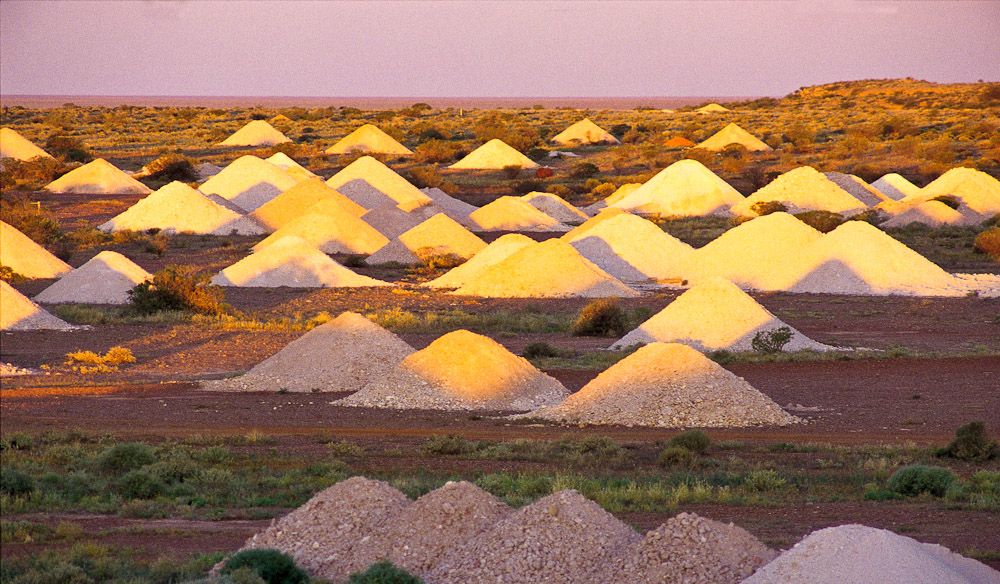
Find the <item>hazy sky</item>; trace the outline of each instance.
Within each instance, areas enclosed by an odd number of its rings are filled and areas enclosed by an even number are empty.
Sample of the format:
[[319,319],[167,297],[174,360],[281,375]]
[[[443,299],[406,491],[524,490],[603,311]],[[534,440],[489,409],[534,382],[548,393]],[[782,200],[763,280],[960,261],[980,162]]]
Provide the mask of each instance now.
[[291,96],[545,96],[558,97],[784,95],[801,86],[843,80],[907,76],[941,82],[1000,80],[1000,1],[881,1],[877,0],[695,1],[395,1],[323,2],[319,1],[129,0],[100,1],[4,0],[0,2],[0,90],[3,94]]

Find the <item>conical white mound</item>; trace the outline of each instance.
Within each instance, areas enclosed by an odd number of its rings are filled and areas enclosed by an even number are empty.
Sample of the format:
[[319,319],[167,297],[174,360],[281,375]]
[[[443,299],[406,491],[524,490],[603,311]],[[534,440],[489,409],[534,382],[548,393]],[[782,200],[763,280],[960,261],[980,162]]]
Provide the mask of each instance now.
[[283,517],[273,520],[267,529],[249,539],[242,549],[275,548],[289,555],[314,578],[323,578],[331,582],[346,582],[351,573],[367,570],[368,564],[362,564],[365,555],[357,553],[359,542],[378,534],[412,503],[407,496],[384,482],[357,476],[337,483],[318,493],[303,505]]
[[339,405],[404,409],[481,410],[532,410],[541,406],[558,403],[570,393],[559,382],[538,370],[525,359],[517,356],[492,339],[464,330],[458,330],[438,338],[427,347],[403,359],[392,372],[371,382],[353,395],[335,403]]
[[125,211],[99,226],[99,230],[112,232],[127,230],[142,231],[155,228],[167,233],[191,232],[198,234],[229,235],[234,232],[241,235],[255,235],[265,233],[265,229],[250,219],[212,200],[196,190],[181,182],[175,181],[164,186],[136,203]]
[[366,124],[358,128],[325,151],[328,154],[345,154],[357,152],[365,152],[391,154],[407,156],[414,153],[380,129],[370,124]]
[[121,254],[111,251],[102,251],[83,265],[69,273],[37,295],[33,300],[44,303],[124,304],[129,302],[128,292],[138,284],[151,279],[152,275]]
[[14,227],[0,220],[0,266],[5,266],[10,268],[16,273],[28,278],[55,278],[69,273],[72,269],[69,265],[62,261]]
[[209,387],[247,391],[271,391],[284,390],[296,392],[322,391],[339,392],[356,391],[371,381],[385,375],[414,350],[397,336],[357,313],[345,312],[333,320],[309,331],[240,377],[210,383]]
[[524,235],[516,233],[503,235],[478,252],[466,262],[456,267],[434,280],[421,284],[424,286],[436,288],[458,288],[470,282],[490,267],[502,261],[514,253],[526,247],[534,245],[535,241]]
[[725,524],[690,513],[680,513],[649,533],[609,567],[603,582],[627,582],[631,584],[683,584],[692,583],[737,584],[778,555],[747,531],[730,523]]
[[468,218],[482,231],[569,231],[568,227],[549,215],[541,211],[530,203],[521,198],[509,196],[503,196],[471,213]]
[[907,197],[919,194],[920,188],[915,185],[904,177],[895,173],[891,173],[883,176],[870,185],[877,189],[888,198],[897,201]]
[[762,289],[809,293],[876,295],[961,296],[967,292],[955,277],[877,228],[863,221],[848,221],[802,249],[779,269],[774,269],[762,283]]
[[452,293],[459,295],[490,297],[539,298],[546,297],[635,297],[639,294],[579,254],[569,243],[556,239],[552,239],[526,247],[512,254],[504,260],[489,267],[469,282]]
[[1000,581],[1000,573],[979,562],[952,552],[943,546],[925,543],[885,530],[854,524],[849,524],[814,531],[790,549],[745,580],[743,584],[870,584],[875,582],[887,584],[995,584]]
[[730,112],[731,110],[727,108],[716,103],[711,103],[695,110],[696,112],[701,113],[719,113]]
[[254,120],[245,125],[239,130],[218,144],[222,146],[271,146],[282,143],[291,142],[291,140],[264,120]]
[[867,205],[841,188],[811,167],[806,166],[794,169],[779,176],[773,181],[755,192],[731,209],[734,214],[749,216],[755,215],[751,208],[755,203],[776,201],[785,204],[788,208],[789,214],[815,210],[822,210],[849,215],[865,210]]
[[5,331],[46,329],[67,330],[78,328],[57,318],[40,307],[11,286],[5,280],[0,280],[0,330]]
[[418,215],[409,213],[392,202],[387,203],[367,212],[360,217],[364,222],[390,240],[419,225],[422,221]]
[[[682,294],[662,310],[612,345],[613,349],[628,347],[638,343],[664,342],[669,343],[683,343],[703,352],[722,350],[736,352],[752,350],[751,342],[758,333],[774,330],[787,325],[772,314],[734,284],[722,278],[714,278],[699,283]],[[807,349],[819,351],[830,350],[834,348],[813,341],[790,326],[792,337],[783,350],[792,351]]]
[[329,186],[336,189],[368,210],[390,203],[414,207],[430,203],[430,198],[390,168],[372,157],[364,156],[353,162],[326,181]]
[[680,278],[693,251],[691,247],[670,235],[648,220],[626,213],[622,213],[597,223],[591,228],[577,234],[570,232],[561,239],[569,243],[584,257],[611,275],[625,282],[635,283]]
[[233,162],[220,172],[201,185],[198,189],[207,195],[215,194],[234,203],[247,212],[251,212],[299,183],[301,179],[290,174],[278,167],[254,156],[246,155]]
[[259,207],[248,216],[256,222],[262,225],[272,232],[280,228],[293,219],[305,213],[315,204],[322,200],[332,199],[352,215],[359,217],[365,213],[365,209],[334,189],[325,184],[321,179],[314,178],[302,181]]
[[939,227],[945,225],[966,225],[971,223],[966,216],[942,202],[935,200],[930,200],[911,207],[881,224],[882,228],[904,227],[913,223],[918,223],[932,227]]
[[924,187],[918,197],[926,200],[945,195],[950,195],[967,207],[985,218],[989,217],[1000,212],[1000,181],[993,177],[981,171],[969,168],[959,168],[951,169]]
[[525,415],[529,417],[567,422],[601,425],[610,424],[630,426],[684,427],[740,427],[760,425],[786,425],[798,421],[741,378],[735,376],[688,345],[673,343],[654,343],[643,347],[604,371],[580,390],[556,406],[537,410]]
[[694,160],[681,160],[664,169],[646,183],[614,202],[607,205],[642,214],[669,216],[695,216],[716,215],[729,216],[731,207],[742,202],[744,198],[740,193],[702,164]]
[[741,145],[750,151],[772,151],[771,147],[736,124],[731,122],[730,124],[704,141],[698,144],[696,147],[711,151],[720,151],[730,145],[735,144]]
[[10,158],[25,161],[40,157],[43,158],[52,158],[52,156],[11,128],[0,128],[0,158]]
[[545,497],[515,512],[465,545],[457,547],[443,557],[426,581],[438,584],[502,583],[513,584],[557,583],[562,584],[593,582],[595,576],[605,570],[606,566],[641,538],[637,533],[596,504],[573,490],[564,490]]
[[106,194],[147,194],[153,191],[103,159],[97,159],[69,172],[45,186],[44,190],[57,193]]
[[598,126],[588,118],[582,120],[573,124],[557,135],[550,140],[551,142],[562,145],[587,144],[616,144],[620,143],[618,139],[608,132]]
[[439,213],[398,236],[365,260],[367,265],[375,265],[393,262],[409,265],[424,263],[433,256],[443,256],[454,255],[463,259],[470,258],[487,246],[482,240],[443,213]]
[[685,275],[693,282],[716,276],[725,278],[740,286],[761,289],[772,273],[786,270],[788,262],[799,255],[806,246],[822,237],[822,233],[788,214],[779,212],[756,218],[731,229],[693,253],[687,267]]
[[566,224],[580,224],[586,221],[588,217],[586,214],[556,195],[550,193],[532,192],[520,197],[524,200],[539,210],[560,222]]
[[287,236],[224,269],[212,279],[211,283],[223,286],[256,287],[350,287],[385,286],[391,284],[357,274],[333,260],[300,237]]
[[279,152],[269,157],[265,161],[278,167],[301,180],[319,178],[313,173],[282,152]]
[[875,206],[884,202],[892,200],[857,176],[838,172],[826,172],[822,174],[829,180],[834,183],[869,207]]
[[498,170],[508,166],[519,166],[523,168],[538,168],[537,164],[510,146],[498,139],[491,139],[454,164],[449,168],[458,169],[493,169]]
[[302,214],[290,220],[269,236],[254,246],[255,251],[263,250],[286,237],[293,236],[301,238],[325,254],[371,254],[388,244],[390,240],[361,219],[353,215],[332,198],[324,198],[310,207]]

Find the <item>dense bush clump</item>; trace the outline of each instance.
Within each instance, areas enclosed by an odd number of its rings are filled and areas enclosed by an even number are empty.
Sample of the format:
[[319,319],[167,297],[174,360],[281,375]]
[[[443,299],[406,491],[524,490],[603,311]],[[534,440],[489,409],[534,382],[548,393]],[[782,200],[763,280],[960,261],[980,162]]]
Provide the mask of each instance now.
[[198,180],[198,175],[191,160],[180,154],[167,154],[152,161],[145,166],[148,178],[168,181],[174,181],[189,182]]
[[959,427],[954,440],[945,447],[937,452],[937,456],[945,456],[965,460],[981,461],[996,458],[1000,453],[1000,448],[996,441],[991,440],[987,432],[983,421],[973,421]]
[[618,304],[618,298],[611,297],[596,300],[583,308],[578,318],[571,327],[571,331],[574,336],[621,336],[628,332],[628,321],[624,312]]
[[58,134],[51,137],[46,141],[43,149],[53,156],[60,158],[68,162],[88,162],[93,159],[92,153],[87,150],[87,148],[80,139],[64,135]]
[[1000,261],[1000,227],[995,227],[976,235],[973,246],[977,251],[984,253],[997,260]]
[[526,346],[522,354],[526,359],[568,357],[573,355],[573,351],[568,349],[561,349],[543,341],[530,343]]
[[116,445],[103,452],[98,460],[99,469],[107,474],[116,475],[124,474],[155,462],[156,458],[151,447],[141,443],[125,443]]
[[434,188],[440,186],[443,181],[443,179],[435,166],[418,166],[410,169],[407,175],[411,183],[420,188]]
[[828,233],[846,221],[840,214],[822,210],[815,210],[796,214],[794,216],[801,221],[823,233]]
[[22,496],[31,493],[35,488],[34,480],[28,475],[20,471],[9,469],[0,469],[0,492],[7,495],[14,496]]
[[790,327],[785,326],[767,331],[759,331],[751,341],[751,347],[755,352],[766,353],[777,353],[782,351],[784,347],[791,339],[793,335],[791,331]]
[[297,565],[291,557],[276,549],[265,548],[246,550],[237,553],[227,560],[222,570],[222,574],[229,574],[243,567],[249,567],[254,571],[268,584],[297,584],[308,582],[309,578],[305,571]]
[[209,284],[209,277],[204,274],[195,274],[191,267],[171,265],[155,274],[153,280],[141,283],[128,292],[132,309],[141,314],[150,314],[165,310],[177,310],[208,314],[221,314],[227,311],[227,307],[224,303],[224,293],[221,287]]
[[146,470],[141,469],[131,471],[125,474],[118,482],[118,491],[120,495],[126,499],[151,499],[162,493],[165,488],[164,484]]
[[893,474],[889,479],[887,485],[888,490],[904,496],[915,496],[925,492],[938,497],[944,496],[948,489],[955,481],[955,475],[946,468],[921,465],[912,465],[903,468]]
[[423,580],[401,568],[397,567],[387,560],[383,560],[370,566],[365,572],[356,573],[351,575],[347,584],[423,584]]
[[761,201],[752,205],[750,209],[759,216],[762,216],[777,212],[787,212],[788,208],[786,205],[778,201]]
[[4,193],[0,201],[0,220],[12,226],[37,243],[44,245],[55,243],[63,238],[64,234],[58,221],[52,218],[25,195]]
[[712,442],[710,436],[699,430],[690,430],[681,433],[671,438],[668,443],[668,446],[681,448],[697,454],[702,454],[710,447]]

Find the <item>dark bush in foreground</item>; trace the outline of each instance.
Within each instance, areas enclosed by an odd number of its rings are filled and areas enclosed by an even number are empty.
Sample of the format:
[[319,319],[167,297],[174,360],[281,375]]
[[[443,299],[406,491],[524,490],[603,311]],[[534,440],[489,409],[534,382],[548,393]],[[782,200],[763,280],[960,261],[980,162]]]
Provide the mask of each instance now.
[[243,567],[249,567],[255,572],[268,584],[296,584],[308,582],[309,578],[305,571],[297,565],[291,557],[276,549],[252,549],[239,552],[227,560],[222,570],[222,574],[229,574]]
[[171,153],[160,157],[152,161],[145,166],[148,178],[165,180],[166,181],[174,181],[189,182],[198,180],[198,175],[191,160],[181,154]]
[[165,485],[155,477],[145,470],[132,470],[125,474],[120,480],[118,484],[118,492],[124,499],[152,499],[163,492]]
[[625,313],[618,305],[618,298],[611,297],[596,300],[583,308],[580,315],[571,327],[571,331],[574,336],[621,336],[628,332],[628,323]]
[[125,443],[116,445],[104,451],[98,460],[98,465],[101,471],[109,474],[120,475],[140,468],[156,461],[156,457],[151,447],[141,443]]
[[988,255],[994,259],[1000,261],[1000,227],[994,227],[977,235],[973,245],[975,250]]
[[377,563],[373,564],[364,572],[352,574],[348,580],[348,584],[423,584],[423,580],[418,577],[411,574],[405,570],[394,565],[388,561],[384,560]]
[[751,347],[756,352],[771,354],[781,352],[786,344],[790,341],[793,335],[791,331],[790,327],[785,326],[767,331],[759,331],[751,341]]
[[972,421],[958,428],[955,439],[944,448],[937,452],[937,456],[946,456],[963,460],[989,460],[997,457],[1000,452],[1000,448],[996,441],[991,440],[987,432],[983,421]]
[[140,314],[150,314],[165,310],[177,310],[208,314],[222,314],[228,309],[224,303],[224,293],[221,287],[209,284],[209,276],[202,274],[197,274],[189,267],[172,265],[156,273],[152,282],[142,282],[128,292],[132,308]]
[[7,495],[14,496],[21,496],[29,494],[34,490],[35,486],[34,480],[26,474],[16,470],[4,469],[0,471],[0,492]]
[[833,230],[846,221],[840,214],[822,210],[816,210],[795,214],[794,216],[801,221],[823,233],[827,233]]
[[887,487],[889,491],[906,496],[915,496],[925,492],[938,497],[943,496],[955,481],[955,475],[946,468],[921,465],[912,465],[903,468],[893,474],[888,480]]
[[675,436],[670,439],[667,446],[681,448],[697,454],[703,454],[711,445],[711,440],[709,436],[700,430],[689,430]]

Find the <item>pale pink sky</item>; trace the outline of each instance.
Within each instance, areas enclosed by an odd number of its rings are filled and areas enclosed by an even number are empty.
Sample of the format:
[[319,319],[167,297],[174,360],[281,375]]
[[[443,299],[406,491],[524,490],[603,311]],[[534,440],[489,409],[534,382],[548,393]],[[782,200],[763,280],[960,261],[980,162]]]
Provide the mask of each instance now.
[[784,95],[801,86],[844,80],[907,76],[941,82],[1000,80],[1000,0],[955,2],[854,0],[718,1],[409,1],[323,2],[319,1],[129,0],[102,1],[4,0],[0,4],[0,93],[75,95],[420,96],[585,96]]

